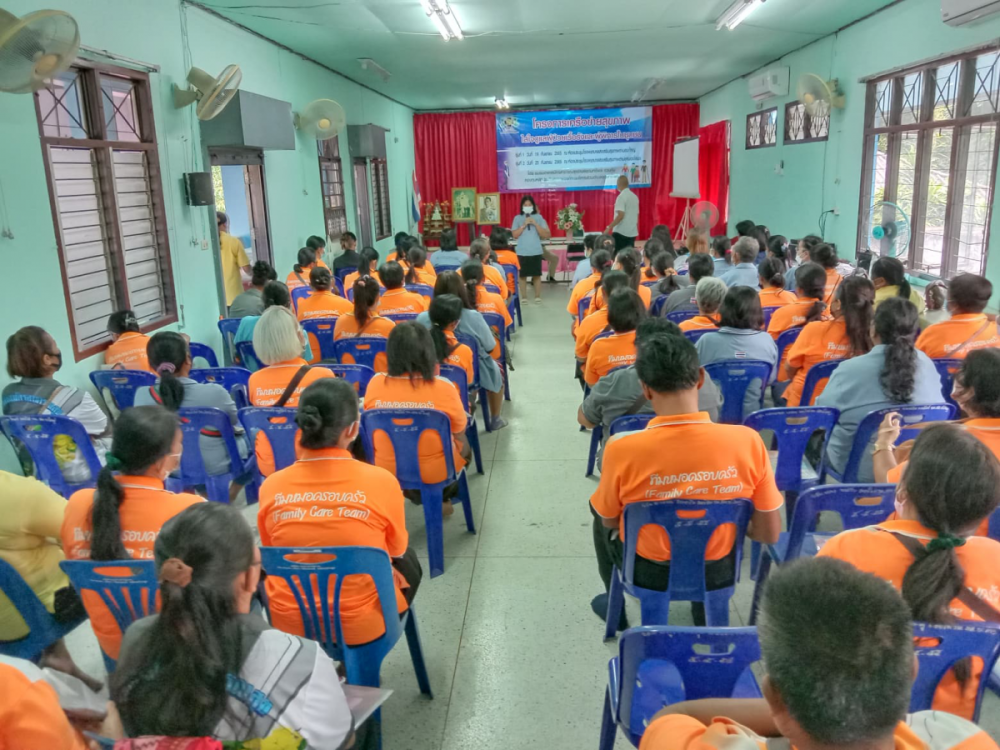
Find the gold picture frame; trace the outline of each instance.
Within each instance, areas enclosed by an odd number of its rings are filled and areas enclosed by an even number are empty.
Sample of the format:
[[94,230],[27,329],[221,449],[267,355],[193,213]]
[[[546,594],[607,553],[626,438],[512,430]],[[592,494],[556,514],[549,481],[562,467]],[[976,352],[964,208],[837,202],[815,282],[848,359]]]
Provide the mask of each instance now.
[[476,223],[480,225],[500,225],[500,192],[494,193],[478,193],[476,197]]
[[452,188],[452,221],[455,223],[473,223],[476,219],[476,197],[477,193],[476,188],[470,188]]

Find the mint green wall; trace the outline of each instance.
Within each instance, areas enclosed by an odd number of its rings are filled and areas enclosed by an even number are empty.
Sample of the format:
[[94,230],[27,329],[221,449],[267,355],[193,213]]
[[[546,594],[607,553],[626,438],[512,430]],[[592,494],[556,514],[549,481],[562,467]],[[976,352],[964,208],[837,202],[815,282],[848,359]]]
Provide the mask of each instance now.
[[[50,0],[41,4],[24,0],[4,0],[4,8],[18,16],[44,7],[68,10],[78,21],[83,44],[161,66],[161,71],[150,75],[176,293],[183,317],[177,327],[195,340],[222,346],[215,324],[219,314],[216,291],[214,250],[202,250],[202,240],[211,240],[215,225],[209,208],[184,205],[182,173],[202,170],[199,130],[193,107],[177,111],[172,104],[171,83],[183,83],[190,63],[214,74],[231,62],[243,67],[243,89],[292,103],[293,110],[318,97],[340,101],[351,124],[374,123],[392,131],[386,135],[391,192],[392,225],[396,230],[409,228],[409,193],[414,165],[412,111],[198,9],[181,6],[178,0]],[[101,357],[74,363],[33,99],[30,95],[0,94],[0,179],[15,240],[0,239],[0,267],[7,282],[0,300],[3,338],[25,324],[41,325],[55,337],[64,352],[65,366],[59,377],[68,384],[89,385],[87,374],[100,365]],[[280,278],[290,271],[296,253],[309,235],[324,232],[316,142],[297,134],[295,151],[265,152],[265,166],[272,243]],[[346,132],[339,141],[345,165],[349,225],[356,231],[353,197]],[[391,245],[391,240],[380,243],[382,250]]]
[[[970,47],[1000,37],[1000,19],[956,29],[941,22],[940,0],[907,0],[835,35],[829,36],[783,58],[778,64],[790,66],[792,86],[788,97],[766,101],[760,108],[779,107],[779,130],[777,147],[747,151],[745,147],[746,115],[759,109],[749,96],[746,79],[737,80],[700,99],[702,125],[730,118],[732,124],[730,231],[740,219],[750,218],[790,237],[818,232],[818,218],[822,210],[839,208],[840,216],[828,216],[826,238],[837,243],[843,254],[852,256],[856,245],[862,162],[865,86],[858,79],[919,61]],[[829,142],[783,146],[784,103],[795,99],[795,81],[805,72],[838,79],[846,95],[846,108],[832,113]],[[1000,212],[994,212],[987,274],[1000,290]],[[785,173],[779,177],[773,169],[783,159]]]

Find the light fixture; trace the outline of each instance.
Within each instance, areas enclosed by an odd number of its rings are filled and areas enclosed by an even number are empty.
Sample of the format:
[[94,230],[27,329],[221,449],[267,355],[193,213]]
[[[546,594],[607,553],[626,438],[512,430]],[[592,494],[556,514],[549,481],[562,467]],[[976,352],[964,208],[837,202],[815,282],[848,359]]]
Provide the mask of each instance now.
[[372,58],[358,58],[358,61],[362,69],[368,71],[372,71],[386,82],[390,80],[392,74],[380,65]]
[[421,5],[427,15],[432,21],[444,40],[448,41],[453,38],[459,40],[464,38],[462,30],[454,11],[449,5],[447,0],[420,0]]
[[717,20],[717,31],[725,27],[732,31],[765,1],[763,0],[736,0]]
[[495,97],[495,104],[498,109],[504,110],[510,108],[509,104],[504,97]]

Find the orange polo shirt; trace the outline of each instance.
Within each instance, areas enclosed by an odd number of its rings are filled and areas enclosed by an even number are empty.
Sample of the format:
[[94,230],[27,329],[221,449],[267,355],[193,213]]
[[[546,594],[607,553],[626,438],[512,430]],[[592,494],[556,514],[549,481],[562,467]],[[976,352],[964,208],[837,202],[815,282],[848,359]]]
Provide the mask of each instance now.
[[57,693],[43,678],[33,679],[11,664],[0,663],[0,750],[85,750],[89,746],[71,725],[61,707]]
[[768,333],[777,341],[780,334],[789,329],[801,326],[805,323],[806,317],[809,311],[818,300],[814,298],[798,298],[794,301],[791,301],[774,312],[767,329]]
[[[315,291],[309,296],[299,301],[297,316],[300,321],[318,318],[336,318],[345,313],[353,312],[353,304],[344,298],[329,291],[319,292]],[[317,347],[314,341],[310,341],[312,347],[315,352]]]
[[[904,575],[914,561],[913,555],[889,531],[918,539],[923,545],[937,536],[936,532],[913,520],[889,520],[877,525],[840,533],[825,543],[818,555],[845,560],[860,570],[873,574],[891,583],[897,590],[901,590]],[[987,538],[974,536],[967,539],[966,544],[954,549],[960,565],[965,572],[965,585],[995,607],[1000,608],[1000,568],[996,565],[1000,557],[1000,543]],[[976,691],[982,671],[982,661],[974,660],[973,675],[963,690],[951,671],[938,686],[932,706],[936,710],[946,711],[972,720]],[[949,603],[949,611],[960,620],[981,620],[957,598]]]
[[[353,288],[354,284],[360,276],[359,272],[355,271],[347,275],[344,280],[344,289],[346,294],[348,290]],[[379,284],[380,286],[384,286],[381,281],[376,271],[371,271],[368,275],[375,279]]]
[[[587,315],[593,314],[597,310],[605,306],[603,295],[603,289],[598,286],[595,293],[591,300],[590,306],[587,311]],[[652,292],[650,287],[640,285],[637,291],[647,311],[650,306],[652,297]]]
[[[285,547],[365,546],[383,549],[392,557],[401,557],[407,549],[408,535],[405,524],[404,499],[398,481],[383,469],[355,460],[347,450],[329,448],[317,450],[303,449],[296,464],[271,474],[261,486],[257,523],[262,545]],[[384,618],[374,585],[368,576],[349,576],[344,581],[341,593],[341,622],[346,644],[357,645],[377,639],[385,633]],[[270,575],[265,584],[269,599],[271,624],[282,631],[301,636],[305,634],[298,605],[284,580]],[[408,607],[401,590],[407,584],[394,570],[397,608],[404,613]],[[332,607],[333,589],[331,585],[329,594]]]
[[502,270],[492,265],[483,265],[484,279],[485,281],[494,285],[499,288],[501,298],[505,300],[509,297],[510,291],[505,282]]
[[579,303],[585,297],[592,294],[601,280],[601,274],[597,272],[593,272],[590,276],[583,279],[574,286],[571,292],[571,296],[566,309],[575,319],[579,313]]
[[378,315],[403,314],[418,314],[428,309],[429,305],[428,299],[421,295],[408,291],[403,287],[387,290],[381,295],[377,309]]
[[[204,501],[201,497],[191,494],[176,494],[165,490],[163,482],[149,477],[123,475],[116,477],[124,489],[124,499],[119,508],[122,541],[132,559],[152,560],[154,544],[163,524],[191,505]],[[60,536],[66,560],[89,560],[91,555],[90,542],[92,531],[91,516],[95,489],[82,489],[73,494],[67,504]],[[113,659],[118,658],[122,635],[114,618],[95,592],[84,592],[83,602],[88,612],[96,636],[104,652]]]
[[[392,377],[378,373],[370,382],[364,400],[364,409],[434,409],[448,414],[452,434],[463,433],[467,425],[467,415],[456,386],[445,378],[437,377],[429,383],[417,376],[411,384],[409,376]],[[418,445],[422,480],[427,483],[443,482],[447,476],[442,444],[436,434],[425,433],[420,437]],[[395,458],[391,442],[385,434],[377,431],[373,437],[375,453],[375,463],[395,475]],[[460,471],[465,465],[457,441],[452,437],[452,446],[455,470]]]
[[481,313],[494,313],[499,315],[503,318],[505,326],[510,326],[513,322],[508,309],[501,296],[495,293],[488,291],[481,283],[476,289],[476,309]]
[[289,291],[290,292],[296,288],[309,287],[310,272],[314,265],[303,267],[302,272],[298,274],[293,270],[286,278],[286,285]]
[[702,330],[714,330],[718,329],[718,323],[721,317],[717,314],[713,316],[698,315],[681,322],[678,326],[682,332]]
[[798,297],[792,292],[776,287],[768,287],[759,291],[759,299],[762,308],[773,307],[780,307],[794,303],[798,301]]
[[[606,448],[599,486],[591,499],[591,506],[604,519],[620,518],[620,533],[624,539],[624,507],[630,503],[677,498],[720,501],[748,498],[757,511],[775,511],[783,505],[783,498],[777,488],[765,445],[757,432],[744,426],[713,424],[707,412],[655,417],[644,430],[609,443]],[[670,540],[662,528],[647,527],[640,531],[636,552],[647,560],[670,560]],[[728,523],[714,532],[706,548],[706,560],[719,560],[729,554],[735,541],[735,530]]]
[[135,370],[151,371],[148,361],[147,352],[147,347],[150,337],[138,332],[127,332],[120,335],[118,339],[105,350],[105,364],[109,366],[120,365],[126,369]]
[[446,331],[445,333],[449,346],[455,346],[453,350],[445,359],[445,364],[453,365],[461,368],[466,372],[468,385],[474,383],[474,373],[473,356],[471,348],[465,344],[459,343],[455,335],[450,331]]
[[[300,357],[263,368],[251,374],[248,385],[248,398],[252,406],[267,407],[275,405],[300,368],[308,363]],[[263,476],[267,476],[274,472],[275,468],[273,452],[266,435],[258,433],[255,444],[258,469]],[[325,368],[310,368],[284,406],[288,408],[296,408],[303,390],[309,385],[319,379],[335,377],[331,371]],[[295,439],[298,446],[298,432]]]
[[[425,262],[425,266],[415,269],[416,278],[414,282],[406,282],[409,283],[415,283],[428,285],[433,287],[437,279],[437,273],[433,266],[430,262]],[[400,264],[403,268],[407,273],[410,267],[408,263],[400,262]]]
[[607,312],[606,308],[602,308],[584,319],[577,327],[575,333],[576,339],[575,354],[577,359],[585,361],[596,336],[605,331],[608,327]]
[[[1000,346],[1000,336],[995,322],[989,320],[984,313],[956,315],[947,320],[931,325],[922,332],[916,342],[916,347],[932,359],[945,358],[964,359],[969,352],[977,349]],[[966,344],[957,354],[954,352]]]
[[[352,312],[339,317],[335,326],[334,335],[334,340],[364,336],[373,336],[387,338],[395,325],[394,321],[387,318],[379,317],[377,313],[371,316],[363,326],[359,326],[356,318]],[[374,361],[374,369],[378,372],[387,372],[387,359],[385,353],[378,353]],[[344,356],[342,364],[355,364],[354,358],[349,354]]]
[[636,359],[635,330],[623,333],[616,333],[593,342],[588,353],[584,373],[584,378],[587,385],[594,386],[599,379],[617,367],[632,365]]
[[[498,263],[504,265],[513,265],[520,271],[520,263],[516,252],[510,249],[496,250]],[[509,293],[516,294],[517,292],[515,286],[513,274],[507,274],[507,284]],[[503,269],[499,270],[503,273]]]
[[[803,387],[809,370],[815,363],[846,358],[850,352],[850,343],[846,329],[846,324],[842,318],[829,321],[817,321],[807,324],[798,338],[789,348],[786,361],[789,367],[799,368],[784,394],[789,407],[799,406]],[[813,399],[819,396],[825,388],[827,382],[821,381],[814,390]]]
[[824,289],[824,301],[829,309],[837,289],[845,278],[839,274],[836,269],[825,269],[826,279],[826,283]]

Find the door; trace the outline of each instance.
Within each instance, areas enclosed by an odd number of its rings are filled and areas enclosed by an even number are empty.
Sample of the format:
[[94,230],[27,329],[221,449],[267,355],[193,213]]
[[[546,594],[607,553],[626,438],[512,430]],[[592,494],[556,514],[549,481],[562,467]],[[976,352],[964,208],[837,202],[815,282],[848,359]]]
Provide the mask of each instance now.
[[273,265],[273,255],[269,237],[269,227],[264,186],[264,168],[262,164],[257,164],[244,166],[244,176],[247,192],[250,220],[251,238],[254,254],[258,260],[265,260]]
[[366,159],[353,159],[353,166],[354,186],[356,202],[357,220],[362,247],[372,246],[372,223],[368,177]]

